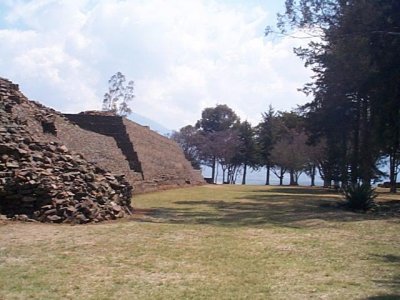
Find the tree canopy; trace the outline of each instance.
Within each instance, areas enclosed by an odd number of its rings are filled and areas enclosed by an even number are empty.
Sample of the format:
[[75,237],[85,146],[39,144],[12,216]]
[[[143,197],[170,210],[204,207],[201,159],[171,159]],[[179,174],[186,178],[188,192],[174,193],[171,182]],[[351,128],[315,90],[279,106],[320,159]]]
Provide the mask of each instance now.
[[117,72],[116,74],[112,76],[108,82],[109,84],[109,90],[105,94],[103,100],[103,104],[102,111],[110,111],[121,116],[125,116],[132,112],[129,103],[133,100],[134,96],[134,81],[130,81],[125,85],[126,80],[125,76],[121,72]]
[[301,29],[321,36],[319,41],[312,40],[307,47],[295,49],[295,53],[305,61],[305,65],[314,71],[314,81],[305,85],[303,92],[313,96],[313,100],[303,107],[306,116],[308,129],[313,141],[322,141],[326,144],[324,162],[321,166],[322,172],[328,181],[332,180],[344,185],[361,181],[367,184],[382,175],[378,168],[379,160],[389,156],[390,166],[390,180],[394,191],[399,163],[400,71],[400,2],[393,0],[287,0],[285,13],[278,17],[278,27],[282,33],[287,34],[292,29]]

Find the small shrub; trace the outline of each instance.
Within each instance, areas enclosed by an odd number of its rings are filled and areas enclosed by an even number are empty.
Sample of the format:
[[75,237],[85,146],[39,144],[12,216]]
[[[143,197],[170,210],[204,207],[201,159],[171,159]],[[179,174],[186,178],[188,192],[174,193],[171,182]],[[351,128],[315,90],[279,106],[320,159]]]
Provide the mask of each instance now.
[[350,185],[344,189],[344,194],[346,202],[346,206],[351,209],[358,210],[362,210],[366,211],[370,209],[376,205],[374,200],[377,196],[375,190],[369,185],[365,184],[361,184],[357,183],[359,184]]

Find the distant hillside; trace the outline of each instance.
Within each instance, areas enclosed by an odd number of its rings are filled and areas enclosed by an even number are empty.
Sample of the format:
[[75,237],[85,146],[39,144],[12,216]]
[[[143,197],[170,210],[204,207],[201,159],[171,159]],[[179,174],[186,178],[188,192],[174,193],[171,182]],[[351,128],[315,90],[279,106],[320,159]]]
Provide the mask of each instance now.
[[172,133],[172,130],[169,129],[165,127],[159,123],[153,120],[143,116],[134,112],[131,113],[131,114],[127,116],[127,118],[141,125],[145,126],[149,126],[152,130],[157,132],[162,135],[166,136]]

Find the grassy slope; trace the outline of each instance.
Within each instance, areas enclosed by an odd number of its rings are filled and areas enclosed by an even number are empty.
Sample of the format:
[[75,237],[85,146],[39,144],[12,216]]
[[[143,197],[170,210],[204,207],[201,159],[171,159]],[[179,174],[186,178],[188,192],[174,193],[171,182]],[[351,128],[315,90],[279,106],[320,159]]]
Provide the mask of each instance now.
[[397,299],[400,295],[400,223],[398,218],[383,217],[340,211],[329,206],[337,197],[320,189],[243,186],[206,186],[137,196],[134,201],[139,213],[131,219],[105,224],[78,226],[21,223],[0,225],[0,299],[231,299]]

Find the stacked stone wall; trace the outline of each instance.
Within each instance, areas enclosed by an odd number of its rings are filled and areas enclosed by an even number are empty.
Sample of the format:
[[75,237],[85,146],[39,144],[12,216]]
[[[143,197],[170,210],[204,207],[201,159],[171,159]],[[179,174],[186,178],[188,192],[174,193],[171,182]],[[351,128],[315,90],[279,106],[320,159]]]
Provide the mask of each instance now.
[[53,110],[44,107],[25,98],[16,85],[0,77],[0,214],[5,214],[9,217],[26,220],[32,219],[47,222],[63,222],[78,223],[95,222],[117,218],[131,212],[130,204],[132,187],[125,179],[123,175],[112,174],[98,165],[86,160],[84,156],[73,151],[66,146],[60,138],[66,133],[66,128],[74,131],[75,135],[80,134],[88,139],[89,143],[95,141],[94,133],[84,131],[70,123],[61,115]]

